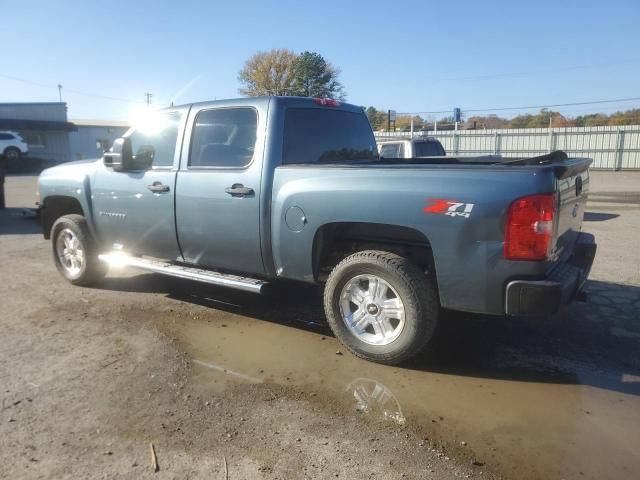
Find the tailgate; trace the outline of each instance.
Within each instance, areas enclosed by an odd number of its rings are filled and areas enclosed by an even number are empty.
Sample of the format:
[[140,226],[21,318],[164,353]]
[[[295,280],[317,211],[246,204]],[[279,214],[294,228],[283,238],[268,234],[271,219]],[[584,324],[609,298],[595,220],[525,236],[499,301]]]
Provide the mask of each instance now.
[[557,190],[559,197],[559,207],[556,226],[556,245],[554,257],[559,260],[566,260],[571,255],[578,235],[581,230],[589,189],[589,175],[588,168],[592,159],[571,159],[554,168],[556,174],[557,182]]

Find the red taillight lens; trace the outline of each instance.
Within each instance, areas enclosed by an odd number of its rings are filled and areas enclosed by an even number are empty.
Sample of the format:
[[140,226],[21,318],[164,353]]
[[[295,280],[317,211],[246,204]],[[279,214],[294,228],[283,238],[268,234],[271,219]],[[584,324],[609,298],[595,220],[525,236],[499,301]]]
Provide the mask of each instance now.
[[505,232],[504,255],[506,259],[515,260],[545,260],[549,253],[553,239],[554,217],[556,209],[556,198],[554,194],[547,194],[543,195],[534,195],[521,198],[513,202],[509,208]]
[[328,98],[314,98],[314,102],[319,105],[326,106],[335,107],[339,107],[341,103],[336,100]]

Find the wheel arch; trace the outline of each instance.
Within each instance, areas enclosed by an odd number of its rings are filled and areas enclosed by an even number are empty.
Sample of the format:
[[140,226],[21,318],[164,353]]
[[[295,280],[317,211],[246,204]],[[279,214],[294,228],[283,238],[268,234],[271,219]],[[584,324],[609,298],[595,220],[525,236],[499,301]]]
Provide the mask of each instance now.
[[425,234],[413,228],[399,225],[367,222],[335,222],[322,225],[315,231],[312,249],[312,264],[314,279],[321,282],[323,278],[323,271],[334,266],[347,256],[357,251],[371,249],[384,250],[407,257],[426,271],[433,272],[434,281],[436,279],[435,264],[430,242]]
[[51,229],[56,220],[64,215],[73,214],[78,214],[86,217],[85,213],[81,204],[77,198],[69,196],[56,195],[45,198],[42,203],[41,218],[41,222],[44,238],[49,240],[51,232]]

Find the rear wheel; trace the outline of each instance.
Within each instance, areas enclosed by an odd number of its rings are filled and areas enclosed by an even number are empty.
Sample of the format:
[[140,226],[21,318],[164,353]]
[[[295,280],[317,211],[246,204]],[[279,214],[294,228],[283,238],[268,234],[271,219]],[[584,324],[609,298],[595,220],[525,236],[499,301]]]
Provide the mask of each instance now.
[[439,314],[439,304],[436,287],[431,279],[416,265],[404,257],[388,252],[369,250],[351,255],[338,264],[330,274],[325,287],[324,302],[327,319],[334,333],[343,344],[356,355],[372,361],[389,364],[397,364],[406,361],[421,351],[433,335]]
[[18,148],[12,147],[7,147],[4,152],[4,156],[7,161],[11,161],[18,160],[21,156],[21,152]]
[[84,216],[72,214],[61,217],[53,224],[51,233],[54,261],[59,272],[71,283],[75,285],[90,285],[101,279],[106,273],[106,265],[99,260],[96,245],[89,231]]

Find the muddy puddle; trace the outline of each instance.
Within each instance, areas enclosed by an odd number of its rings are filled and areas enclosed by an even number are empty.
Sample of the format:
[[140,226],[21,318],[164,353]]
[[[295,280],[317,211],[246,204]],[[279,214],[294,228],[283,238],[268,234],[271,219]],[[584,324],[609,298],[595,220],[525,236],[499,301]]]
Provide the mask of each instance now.
[[[291,288],[290,293],[267,298],[195,286],[187,293],[168,293],[169,297],[184,301],[188,312],[173,317],[170,332],[193,359],[195,383],[215,391],[223,390],[231,382],[272,382],[291,386],[339,401],[355,414],[369,415],[417,428],[431,441],[456,447],[507,478],[640,478],[640,315],[633,319],[640,301],[640,288],[593,282],[595,303],[571,307],[552,321],[528,322],[447,314],[429,352],[412,364],[401,368],[378,365],[355,358],[334,339],[323,324],[320,297],[315,290]],[[615,312],[609,308],[616,294],[621,301]],[[179,286],[170,282],[168,290]]]

